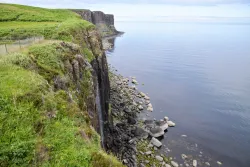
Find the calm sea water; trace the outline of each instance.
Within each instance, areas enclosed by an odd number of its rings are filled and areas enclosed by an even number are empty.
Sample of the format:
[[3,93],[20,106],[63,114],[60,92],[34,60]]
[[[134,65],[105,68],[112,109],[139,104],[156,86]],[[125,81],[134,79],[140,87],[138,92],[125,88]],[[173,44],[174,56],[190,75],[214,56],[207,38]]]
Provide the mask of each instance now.
[[[117,37],[114,42],[115,46],[114,49],[107,52],[109,63],[125,76],[136,76],[139,83],[146,84],[138,86],[140,90],[149,94],[155,111],[151,115],[152,118],[161,119],[165,116],[169,117],[178,125],[174,128],[170,128],[162,142],[172,151],[168,155],[175,157],[177,162],[182,163],[180,156],[182,153],[191,155],[199,161],[210,162],[213,166],[217,166],[216,161],[221,161],[225,167],[250,167],[250,24],[246,24],[178,23],[164,23],[118,22],[116,25],[117,29],[127,32],[121,37]],[[180,136],[184,134],[188,136],[185,138]]]

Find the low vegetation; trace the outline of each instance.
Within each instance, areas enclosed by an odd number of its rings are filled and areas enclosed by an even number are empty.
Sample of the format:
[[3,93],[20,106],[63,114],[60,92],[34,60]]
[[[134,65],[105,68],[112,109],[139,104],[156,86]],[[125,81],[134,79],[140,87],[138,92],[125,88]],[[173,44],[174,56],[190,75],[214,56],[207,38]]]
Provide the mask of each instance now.
[[25,38],[31,35],[43,35],[48,39],[56,39],[59,41],[52,41],[41,44],[34,45],[26,49],[21,52],[0,56],[0,146],[0,167],[15,166],[55,166],[94,167],[98,166],[103,167],[122,167],[123,165],[113,156],[102,151],[100,144],[100,138],[96,131],[92,128],[89,116],[86,110],[86,99],[91,91],[91,72],[87,69],[81,72],[84,79],[77,82],[73,79],[74,75],[68,66],[68,63],[76,59],[75,55],[85,55],[88,60],[92,60],[94,56],[92,52],[84,42],[83,36],[87,29],[94,28],[92,24],[80,19],[78,15],[66,10],[52,10],[18,5],[0,4],[0,14],[1,18],[0,27],[0,37],[3,38],[10,36],[14,39]]
[[63,9],[47,9],[35,7],[25,6],[21,5],[7,4],[0,3],[0,40],[11,41],[19,39],[22,39],[34,36],[43,36],[47,39],[61,39],[69,41],[72,40],[72,36],[71,31],[76,31],[80,29],[90,29],[94,27],[94,25],[84,20],[82,20],[80,16],[73,12],[69,10]]

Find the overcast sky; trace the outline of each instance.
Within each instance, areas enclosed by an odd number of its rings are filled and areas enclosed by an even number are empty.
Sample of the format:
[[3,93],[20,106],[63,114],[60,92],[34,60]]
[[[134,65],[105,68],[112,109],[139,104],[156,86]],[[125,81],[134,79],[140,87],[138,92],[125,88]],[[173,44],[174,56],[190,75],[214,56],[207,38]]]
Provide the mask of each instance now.
[[55,0],[1,0],[1,2],[23,4],[27,5],[43,7],[52,8],[72,8],[98,10],[104,11],[106,13],[110,13],[114,14],[117,20],[134,20],[161,19],[165,17],[187,17],[185,18],[194,17],[236,17],[240,18],[245,17],[250,17],[250,0],[59,0],[61,1]]

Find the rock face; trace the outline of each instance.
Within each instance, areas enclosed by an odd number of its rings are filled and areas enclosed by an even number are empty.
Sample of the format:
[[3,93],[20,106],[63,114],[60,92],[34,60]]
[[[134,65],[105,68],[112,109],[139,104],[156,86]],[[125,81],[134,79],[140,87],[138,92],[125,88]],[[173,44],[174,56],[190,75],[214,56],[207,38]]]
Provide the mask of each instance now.
[[114,15],[110,14],[106,14],[100,11],[93,11],[93,12],[89,10],[81,9],[77,9],[79,10],[72,10],[75,12],[80,15],[83,19],[88,21],[96,25],[97,29],[102,35],[104,37],[118,34],[119,33],[116,29],[114,25]]

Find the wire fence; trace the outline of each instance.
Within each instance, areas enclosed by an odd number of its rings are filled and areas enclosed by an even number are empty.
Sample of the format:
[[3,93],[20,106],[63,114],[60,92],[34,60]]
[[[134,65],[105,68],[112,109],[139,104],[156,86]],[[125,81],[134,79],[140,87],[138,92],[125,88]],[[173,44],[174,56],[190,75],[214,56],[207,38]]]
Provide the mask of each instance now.
[[21,49],[36,43],[38,43],[44,40],[44,37],[40,36],[35,36],[37,37],[32,37],[20,40],[17,40],[13,42],[9,43],[8,42],[8,41],[1,42],[5,44],[0,44],[0,55],[3,55],[14,52],[21,50]]

